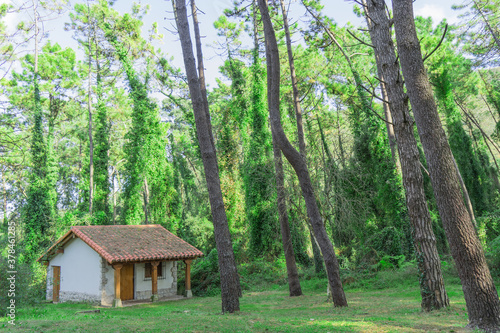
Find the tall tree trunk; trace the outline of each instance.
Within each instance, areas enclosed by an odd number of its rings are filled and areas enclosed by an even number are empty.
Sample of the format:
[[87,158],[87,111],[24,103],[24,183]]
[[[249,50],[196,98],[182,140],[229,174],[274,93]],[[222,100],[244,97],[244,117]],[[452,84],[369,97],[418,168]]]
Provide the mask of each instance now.
[[451,252],[457,267],[458,274],[461,280],[469,317],[469,327],[487,330],[498,330],[500,326],[500,304],[497,292],[485,259],[482,247],[469,215],[462,200],[457,173],[454,165],[452,153],[439,117],[433,94],[423,62],[420,46],[415,27],[412,0],[393,0],[394,21],[398,51],[410,101],[428,165],[437,205],[449,243]]
[[[393,162],[399,172],[401,169],[400,162],[396,153],[397,149],[397,145],[393,123],[390,105],[386,102],[388,98],[387,95],[387,90],[385,82],[381,82],[380,85],[383,100],[384,100],[383,104],[385,120],[386,120],[386,126],[390,148]],[[380,68],[379,67],[378,73],[381,80],[384,81]]]
[[454,166],[456,170],[459,182],[463,197],[466,208],[472,222],[475,228],[477,228],[477,226],[473,209],[472,203],[469,196],[468,191],[466,187],[462,176],[459,169],[455,158],[453,156],[453,160]]
[[112,224],[115,225],[116,223],[116,213],[117,215],[116,208],[116,196],[117,190],[115,190],[115,174],[117,171],[116,167],[113,167],[112,176],[112,210],[113,208],[112,217]]
[[[291,75],[295,112],[296,113],[297,131],[300,152],[304,159],[306,159],[306,151],[300,101],[298,94],[297,81],[295,73],[289,28],[284,1],[281,0],[281,5],[285,30],[288,55]],[[287,214],[285,201],[281,204],[284,205],[283,213],[286,216],[286,220],[280,218],[280,224],[281,228],[283,245],[285,250],[285,254],[290,292],[290,296],[298,296],[302,295],[295,259],[293,251],[290,229]],[[279,155],[280,171],[282,173],[278,176],[278,166],[276,169],[277,173],[276,175],[277,181],[280,176],[281,178],[281,184],[277,183],[277,187],[283,186],[281,190],[284,194],[284,185],[281,152],[278,147],[276,140],[273,140],[273,146],[275,159],[275,163],[277,163],[277,155]],[[282,199],[285,200],[284,195]],[[280,204],[278,200],[278,207]],[[282,214],[280,210],[280,215]]]
[[273,148],[275,168],[276,177],[277,199],[278,212],[283,246],[285,256],[289,289],[289,296],[298,296],[302,295],[302,292],[299,279],[295,256],[292,244],[292,240],[286,204],[286,194],[284,184],[284,175],[281,151],[279,148],[275,138],[276,134],[272,132],[273,142]]
[[311,228],[309,230],[311,244],[312,248],[315,273],[318,274],[322,273],[324,271],[323,260],[320,249],[319,249],[317,241]]
[[[81,175],[82,173],[82,158],[83,160],[82,151],[82,141],[80,138],[79,143],[79,151],[78,170],[78,174]],[[83,199],[82,190],[79,191],[78,200],[78,205],[83,204]]]
[[343,142],[341,134],[340,119],[340,109],[341,108],[337,107],[337,132],[338,141],[340,154],[341,163],[343,168],[345,169],[346,165],[346,159],[343,146]]
[[[196,49],[197,53],[198,71],[199,80],[203,102],[205,106],[204,110],[206,119],[210,119],[209,109],[208,104],[207,92],[205,80],[204,67],[201,42],[201,38],[197,16],[197,8],[195,2],[195,0],[191,0],[191,7],[195,38]],[[215,147],[211,122],[208,123],[210,138],[213,146]]]
[[[195,0],[191,0],[191,11],[193,22],[197,55],[198,67],[198,76],[204,108],[203,108],[206,119],[206,123],[208,128],[208,132],[211,142],[213,148],[214,154],[216,154],[216,150],[214,141],[210,114],[205,79],[203,56],[202,51],[201,38],[197,16],[197,9],[196,5]],[[242,298],[242,292],[240,283],[239,276],[236,271],[236,263],[234,266],[235,274],[231,277],[235,279],[234,285],[238,288],[238,296]],[[217,177],[220,190],[220,182],[218,164],[217,165]],[[226,224],[228,224],[226,214],[224,209],[223,209],[225,220],[226,218]],[[233,262],[234,260],[234,253],[231,246],[231,253],[233,256]],[[231,241],[229,229],[228,231],[228,239]]]
[[288,22],[286,9],[285,7],[284,0],[280,0],[283,17],[283,21],[284,25],[287,49],[290,71],[292,87],[293,95],[293,101],[296,117],[297,129],[297,133],[299,145],[299,150],[304,159],[307,161],[306,154],[306,149],[304,133],[300,100],[298,90],[292,49],[291,44],[291,39]]
[[88,44],[89,60],[88,75],[88,120],[88,125],[89,147],[89,214],[92,214],[93,210],[93,190],[94,186],[93,182],[94,178],[93,151],[93,147],[92,124],[92,96],[91,91],[92,93],[91,86],[91,62],[92,58],[91,45],[91,39],[89,31]]
[[267,0],[259,0],[259,5],[264,27],[264,31],[266,39],[266,50],[268,70],[268,91],[270,104],[269,109],[272,130],[276,133],[276,140],[283,153],[296,172],[306,204],[306,207],[311,224],[324,258],[329,283],[332,291],[334,304],[336,306],[347,306],[347,302],[340,278],[340,273],[338,261],[334,251],[333,246],[328,236],[319,211],[307,166],[302,156],[290,143],[281,125],[279,106],[280,72],[279,57],[276,39],[269,13],[267,4]]
[[95,158],[93,158],[93,181],[95,188],[93,195],[95,201],[93,204],[93,210],[97,213],[105,214],[105,221],[102,221],[102,215],[99,216],[100,220],[99,223],[104,223],[109,224],[110,213],[109,208],[110,185],[109,182],[109,161],[110,137],[109,135],[111,126],[108,122],[108,118],[107,111],[104,99],[102,78],[97,37],[94,29],[95,61],[96,65],[96,96],[97,100],[96,107],[96,116],[95,137],[96,145]]
[[[181,43],[184,62],[194,114],[199,145],[203,162],[208,191],[214,227],[214,232],[218,256],[221,281],[222,313],[239,311],[239,297],[241,290],[239,283],[227,218],[225,212],[220,183],[218,165],[215,148],[212,137],[208,105],[203,101],[207,100],[202,95],[202,89],[196,68],[195,58],[193,52],[186,9],[185,0],[173,0],[177,28]],[[201,54],[201,48],[198,53],[200,58]]]
[[148,183],[147,181],[147,177],[145,177],[144,180],[143,189],[144,211],[145,219],[145,223],[146,225],[150,223],[150,219],[149,200],[150,196]]
[[413,120],[409,112],[407,96],[404,91],[403,82],[390,30],[390,22],[386,13],[385,0],[364,0],[368,26],[370,31],[370,35],[374,48],[377,65],[380,75],[384,81],[393,121],[396,140],[399,154],[408,210],[412,226],[414,245],[420,273],[420,290],[422,298],[421,309],[428,311],[449,306],[449,300],[444,285],[441,269],[440,260],[436,245],[436,239],[432,229],[432,223],[425,196],[423,178],[420,167],[418,148],[413,129]]

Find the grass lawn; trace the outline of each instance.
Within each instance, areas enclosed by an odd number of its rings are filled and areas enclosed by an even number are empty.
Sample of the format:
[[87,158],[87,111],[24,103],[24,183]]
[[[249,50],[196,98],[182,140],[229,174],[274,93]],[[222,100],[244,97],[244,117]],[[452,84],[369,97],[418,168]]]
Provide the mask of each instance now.
[[446,285],[451,301],[450,309],[425,313],[420,311],[420,295],[417,285],[397,285],[384,289],[347,289],[349,308],[334,308],[331,303],[326,303],[325,280],[311,280],[302,282],[304,296],[291,298],[287,296],[287,286],[274,286],[267,290],[251,292],[246,292],[241,300],[241,312],[234,314],[220,315],[220,297],[201,297],[177,301],[148,304],[122,308],[100,308],[100,313],[90,314],[74,314],[79,311],[98,308],[88,304],[43,304],[33,307],[17,309],[16,326],[7,324],[7,317],[0,318],[0,331],[13,332],[206,332],[394,332],[466,332],[467,316],[463,295],[460,286],[454,283]]

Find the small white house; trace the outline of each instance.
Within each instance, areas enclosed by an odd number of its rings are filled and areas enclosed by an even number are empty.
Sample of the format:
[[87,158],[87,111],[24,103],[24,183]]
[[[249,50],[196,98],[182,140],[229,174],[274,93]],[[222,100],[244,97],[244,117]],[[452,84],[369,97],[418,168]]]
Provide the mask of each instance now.
[[47,266],[47,299],[55,302],[74,301],[85,301],[96,302],[106,306],[122,306],[122,301],[133,300],[156,300],[160,298],[177,295],[177,261],[183,261],[186,265],[186,296],[191,298],[190,267],[193,259],[203,256],[202,252],[158,225],[111,225],[109,226],[74,226],[37,260]]

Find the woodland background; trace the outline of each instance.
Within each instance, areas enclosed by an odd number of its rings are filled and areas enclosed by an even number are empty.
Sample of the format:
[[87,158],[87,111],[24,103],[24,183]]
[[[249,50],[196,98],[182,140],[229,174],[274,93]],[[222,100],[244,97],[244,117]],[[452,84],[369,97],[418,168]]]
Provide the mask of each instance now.
[[[186,75],[153,45],[155,40],[163,38],[157,24],[145,30],[140,18],[158,5],[133,5],[128,13],[118,13],[109,0],[75,4],[65,27],[78,41],[81,53],[43,37],[43,21],[68,8],[65,2],[24,3],[17,8],[7,4],[0,5],[0,20],[10,11],[30,11],[34,20],[21,22],[13,35],[6,33],[6,25],[0,21],[0,59],[2,66],[0,113],[0,161],[2,221],[0,225],[0,248],[4,257],[8,256],[7,226],[16,224],[16,251],[21,305],[39,302],[44,298],[45,272],[35,260],[72,225],[141,224],[158,223],[207,254],[193,265],[193,291],[195,295],[216,295],[221,292],[214,228]],[[374,52],[366,26],[337,25],[329,13],[321,12],[319,1],[304,1],[304,24],[289,22],[292,39],[302,41],[292,44],[298,92],[301,104],[308,166],[321,217],[329,237],[334,244],[344,284],[355,283],[379,271],[417,264],[397,149],[384,107]],[[225,41],[220,50],[224,63],[219,70],[221,77],[207,94],[224,204],[242,287],[247,290],[258,281],[286,284],[285,260],[279,224],[272,138],[266,99],[266,72],[263,31],[260,14],[252,1],[240,1],[213,24]],[[461,21],[453,26],[422,17],[414,18],[439,114],[471,204],[475,225],[493,276],[500,275],[500,189],[498,160],[500,156],[500,73],[498,69],[500,25],[497,0],[478,0],[457,5]],[[322,257],[312,232],[298,180],[291,166],[284,160],[284,190],[293,248],[300,279],[326,275]],[[299,144],[282,14],[279,4],[270,8],[281,56],[280,110],[283,129],[298,150]],[[428,210],[443,267],[453,263],[427,171],[427,163],[416,131]],[[23,44],[37,42],[34,52],[18,52]],[[6,261],[2,260],[0,287],[5,283]],[[362,6],[354,4],[354,12],[363,16]],[[335,35],[335,44],[328,33]]]

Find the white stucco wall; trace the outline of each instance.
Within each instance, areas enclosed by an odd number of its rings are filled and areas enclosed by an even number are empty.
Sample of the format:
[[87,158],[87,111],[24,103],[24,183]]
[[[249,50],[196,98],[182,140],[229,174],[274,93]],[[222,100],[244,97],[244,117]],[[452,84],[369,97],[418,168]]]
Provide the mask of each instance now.
[[[157,279],[158,294],[160,298],[168,296],[176,295],[177,290],[176,271],[176,261],[168,261],[166,262],[162,262],[163,277]],[[152,285],[151,278],[145,278],[145,263],[135,264],[135,273],[134,278],[135,286],[134,299],[147,299],[151,297]]]
[[[91,248],[79,238],[75,238],[68,242],[64,248],[64,253],[57,254],[54,258],[51,259],[48,268],[48,286],[50,283],[50,289],[52,289],[52,278],[53,266],[61,266],[60,295],[60,301],[101,301],[101,295],[100,289],[101,281],[101,258],[99,254]],[[50,291],[50,298],[52,294],[52,290]],[[49,289],[47,295],[49,298]]]

